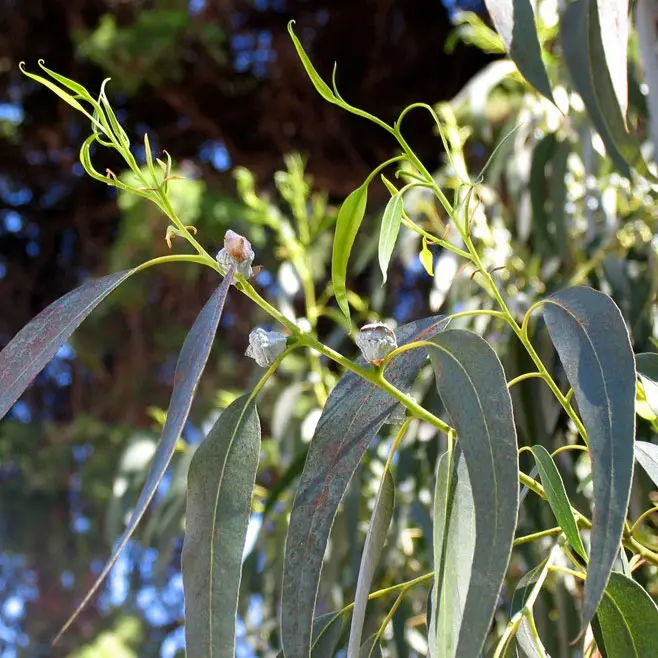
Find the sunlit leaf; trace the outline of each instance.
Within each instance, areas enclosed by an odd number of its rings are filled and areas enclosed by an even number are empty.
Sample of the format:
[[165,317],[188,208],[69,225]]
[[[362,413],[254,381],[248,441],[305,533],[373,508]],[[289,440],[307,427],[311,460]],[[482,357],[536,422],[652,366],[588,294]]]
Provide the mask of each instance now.
[[402,218],[403,200],[402,195],[398,193],[391,197],[386,206],[383,217],[379,240],[378,260],[383,277],[383,284],[387,279],[387,272],[390,260],[399,232]]
[[189,470],[185,537],[182,555],[182,568],[185,604],[186,655],[190,658],[235,658],[236,619],[243,553],[250,513],[252,494],[260,451],[260,425],[254,399],[245,394],[224,410],[204,441],[196,451]]
[[642,441],[635,441],[635,458],[656,486],[658,488],[658,445]]
[[235,268],[232,264],[224,279],[200,312],[185,340],[179,356],[174,375],[172,394],[165,425],[142,490],[124,532],[98,577],[75,612],[60,631],[55,639],[56,642],[91,599],[106,577],[141,520],[165,473],[175,450],[176,444],[188,417],[195,392],[209,356]]
[[431,594],[431,608],[428,637],[428,650],[431,658],[455,657],[471,574],[476,535],[475,512],[471,487],[465,460],[460,448],[453,452],[445,452],[439,460],[434,500],[433,524],[434,578]]
[[583,608],[583,629],[589,623],[603,594],[611,570],[618,553],[629,499],[633,469],[635,423],[635,364],[627,329],[620,311],[611,298],[590,288],[574,287],[557,293],[548,298],[544,307],[544,318],[551,338],[571,386],[589,439],[593,478],[593,521],[590,556]]
[[617,572],[612,572],[603,598],[592,623],[592,627],[599,651],[604,658],[646,658],[650,656],[658,656],[658,608],[653,600],[638,583]]
[[[513,594],[510,606],[510,617],[519,612],[525,605],[528,598],[545,565],[540,565],[524,575],[518,583]],[[516,640],[522,653],[520,655],[526,658],[551,658],[542,645],[540,650],[532,633],[528,619],[524,616],[516,635]]]
[[[312,624],[323,559],[329,536],[337,510],[348,484],[369,444],[399,403],[373,384],[352,373],[347,373],[341,379],[330,395],[318,423],[308,454],[292,510],[286,543],[281,616],[282,642],[287,656],[309,656]],[[428,354],[424,349],[409,350],[393,360],[386,371],[386,380],[402,390],[409,390]],[[438,316],[421,320],[399,327],[395,332],[399,345],[429,338],[443,329],[445,322]],[[356,361],[363,366],[363,358]]]
[[395,497],[395,486],[391,472],[387,469],[382,477],[365,542],[360,565],[352,615],[352,621],[348,645],[348,658],[357,658],[359,654],[370,588],[382,551],[394,509]]
[[646,399],[653,412],[658,415],[658,354],[652,353],[640,353],[635,356],[638,375],[642,383]]
[[541,56],[541,51],[536,28],[533,7],[530,0],[484,0],[497,32],[500,36],[510,57],[526,80],[548,99],[554,102],[549,80]]
[[294,33],[293,28],[295,21],[291,20],[288,24],[288,31],[293,42],[294,46],[306,72],[320,96],[331,103],[335,103],[337,99],[330,87],[324,82],[313,65],[305,51],[300,41]]
[[84,320],[109,294],[134,273],[134,268],[89,281],[80,287],[68,293],[50,305],[29,322],[9,343],[0,353],[0,419],[5,415],[36,376],[58,352]]
[[423,267],[430,277],[434,277],[433,257],[432,253],[429,248],[425,239],[423,239],[422,244],[422,249],[419,255],[419,259]]
[[346,285],[347,267],[351,251],[357,234],[364,217],[367,203],[368,188],[365,183],[347,196],[341,207],[337,216],[332,255],[332,279],[335,297],[348,322],[350,315]]
[[624,118],[617,99],[614,86],[607,68],[602,69],[601,63],[606,61],[601,31],[600,18],[596,0],[579,0],[566,4],[561,14],[560,23],[561,42],[565,60],[575,87],[582,99],[593,123],[600,135],[612,160],[624,175],[628,176],[628,164],[645,177],[654,180],[640,151],[638,140],[627,131]]
[[496,354],[486,341],[470,331],[451,330],[443,332],[431,340],[437,347],[429,352],[434,368],[438,392],[457,433],[458,442],[466,461],[475,511],[476,541],[467,596],[463,612],[455,656],[478,656],[489,629],[509,560],[516,526],[519,499],[517,442],[511,401],[502,366]]
[[537,465],[541,481],[545,491],[547,499],[557,521],[573,549],[586,560],[586,554],[562,479],[552,457],[543,446],[538,445],[530,448]]

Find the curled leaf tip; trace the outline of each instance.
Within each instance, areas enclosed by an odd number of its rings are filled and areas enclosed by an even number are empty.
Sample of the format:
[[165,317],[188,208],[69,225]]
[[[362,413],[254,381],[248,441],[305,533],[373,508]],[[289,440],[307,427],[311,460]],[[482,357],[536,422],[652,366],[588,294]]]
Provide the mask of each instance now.
[[395,334],[389,327],[382,323],[374,323],[363,326],[355,340],[363,355],[366,360],[375,365],[380,365],[387,355],[397,348],[397,342]]

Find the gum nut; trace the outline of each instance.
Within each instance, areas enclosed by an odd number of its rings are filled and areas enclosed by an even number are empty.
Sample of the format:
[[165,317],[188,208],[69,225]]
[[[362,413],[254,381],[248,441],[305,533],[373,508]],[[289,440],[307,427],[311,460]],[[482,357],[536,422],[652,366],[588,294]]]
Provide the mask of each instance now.
[[385,357],[397,347],[397,342],[394,332],[388,327],[382,323],[375,323],[363,326],[359,334],[356,338],[356,344],[361,350],[364,357],[368,362],[378,365],[382,362]]
[[239,263],[249,260],[249,263],[253,262],[254,257],[254,253],[248,240],[231,230],[229,230],[225,233],[224,242],[224,249]]
[[278,332],[268,332],[258,327],[249,334],[249,345],[245,353],[245,355],[255,360],[260,367],[269,367],[286,348],[286,336]]
[[[251,265],[253,259],[253,251],[250,260],[246,260],[242,262],[237,262],[225,248],[223,248],[216,254],[216,260],[221,269],[224,273],[228,271],[229,267],[234,264],[237,264],[236,271],[241,275],[247,279],[251,279],[253,272]],[[232,283],[236,283],[237,280],[234,275]]]

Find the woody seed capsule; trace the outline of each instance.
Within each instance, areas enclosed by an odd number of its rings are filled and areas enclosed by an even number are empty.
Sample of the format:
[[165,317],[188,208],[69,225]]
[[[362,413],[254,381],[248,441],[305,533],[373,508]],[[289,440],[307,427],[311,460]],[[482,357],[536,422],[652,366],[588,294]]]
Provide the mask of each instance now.
[[[216,260],[221,269],[226,273],[232,264],[237,264],[236,271],[247,279],[251,278],[253,271],[251,266],[253,262],[255,255],[250,243],[247,239],[231,230],[228,230],[225,235],[224,242],[224,248],[219,251],[216,257]],[[233,285],[236,281],[234,276]]]
[[277,331],[267,332],[261,328],[257,328],[249,334],[249,345],[245,353],[245,355],[255,360],[260,367],[268,367],[273,364],[276,359],[286,348],[286,336]]

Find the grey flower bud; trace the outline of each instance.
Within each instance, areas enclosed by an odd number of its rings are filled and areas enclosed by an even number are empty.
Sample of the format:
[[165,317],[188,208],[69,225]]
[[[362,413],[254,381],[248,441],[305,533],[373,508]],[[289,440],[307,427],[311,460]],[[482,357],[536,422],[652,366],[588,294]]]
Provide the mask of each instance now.
[[260,328],[257,328],[249,334],[249,345],[245,353],[245,355],[255,360],[260,367],[269,367],[286,348],[286,336],[277,331],[268,332]]
[[[231,230],[228,230],[225,235],[224,242],[224,248],[220,250],[216,256],[216,260],[221,269],[226,273],[232,264],[237,264],[236,271],[247,279],[251,278],[253,274],[252,265],[255,255],[250,243],[247,239]],[[237,282],[234,276],[233,283]]]
[[383,323],[375,323],[366,325],[362,327],[359,334],[356,338],[356,343],[366,360],[375,365],[379,365],[390,352],[397,348],[397,341],[394,332]]

